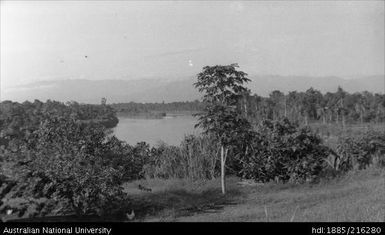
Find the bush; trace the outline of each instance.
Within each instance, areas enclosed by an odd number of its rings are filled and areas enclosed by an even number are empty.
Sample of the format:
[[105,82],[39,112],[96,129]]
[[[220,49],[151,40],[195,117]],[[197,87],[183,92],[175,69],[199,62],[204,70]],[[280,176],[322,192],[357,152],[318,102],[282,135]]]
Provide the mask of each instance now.
[[385,137],[384,133],[373,131],[368,131],[362,134],[351,136],[345,136],[341,137],[338,143],[336,151],[339,157],[338,161],[336,165],[337,170],[345,172],[354,169],[364,169],[370,165],[373,164],[381,167],[385,167]]
[[246,154],[241,160],[243,164],[242,174],[244,178],[253,179],[257,181],[266,182],[273,180],[287,182],[285,181],[297,182],[301,182],[309,180],[313,180],[319,176],[322,171],[325,164],[325,160],[329,153],[329,149],[323,145],[320,137],[311,132],[309,128],[301,128],[291,123],[286,119],[279,121],[272,121],[266,120],[257,126],[255,134]]
[[4,186],[7,190],[4,195],[0,209],[3,214],[6,209],[12,209],[17,212],[20,217],[37,216],[43,216],[47,214],[61,214],[69,212],[74,212],[79,215],[95,214],[104,215],[112,213],[110,206],[111,202],[118,202],[123,200],[124,196],[121,186],[123,175],[122,166],[112,164],[111,159],[104,156],[111,156],[115,153],[110,140],[106,142],[105,129],[98,125],[87,125],[78,123],[73,120],[66,120],[62,118],[53,117],[52,119],[44,121],[36,131],[31,134],[31,138],[24,140],[25,144],[16,149],[5,151],[4,160],[11,169],[10,173],[1,172],[7,180],[6,185],[14,184],[11,188]]
[[139,142],[136,146],[132,146],[123,141],[121,141],[114,136],[108,137],[105,145],[109,151],[104,154],[104,158],[115,168],[121,169],[122,177],[122,181],[127,181],[140,179],[144,177],[143,166],[148,163],[151,155],[151,150],[148,144],[144,142]]

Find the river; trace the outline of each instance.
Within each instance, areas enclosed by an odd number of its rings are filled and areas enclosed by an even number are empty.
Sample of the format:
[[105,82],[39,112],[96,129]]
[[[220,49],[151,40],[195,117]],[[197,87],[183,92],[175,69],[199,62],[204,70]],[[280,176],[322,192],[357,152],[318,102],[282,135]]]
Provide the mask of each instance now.
[[115,136],[121,140],[123,140],[130,144],[134,145],[139,142],[144,141],[148,143],[152,146],[156,144],[160,141],[164,142],[171,145],[179,145],[183,139],[186,134],[199,134],[201,130],[193,128],[197,121],[197,118],[190,116],[185,115],[183,116],[167,116],[161,119],[142,119],[134,118],[118,117],[119,121],[118,125],[114,128],[114,132]]

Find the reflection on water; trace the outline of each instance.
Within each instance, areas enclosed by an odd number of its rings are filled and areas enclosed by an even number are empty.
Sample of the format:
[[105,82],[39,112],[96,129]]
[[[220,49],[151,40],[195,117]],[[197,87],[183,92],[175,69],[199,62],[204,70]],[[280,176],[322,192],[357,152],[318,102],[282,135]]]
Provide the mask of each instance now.
[[194,126],[197,122],[197,118],[190,116],[180,116],[170,117],[168,116],[162,119],[135,119],[119,117],[119,121],[118,126],[114,128],[114,132],[115,136],[121,140],[123,140],[130,144],[135,144],[138,142],[144,141],[152,145],[153,145],[161,141],[171,145],[179,145],[183,139],[184,135],[189,134],[197,134],[200,132],[199,129],[195,129]]

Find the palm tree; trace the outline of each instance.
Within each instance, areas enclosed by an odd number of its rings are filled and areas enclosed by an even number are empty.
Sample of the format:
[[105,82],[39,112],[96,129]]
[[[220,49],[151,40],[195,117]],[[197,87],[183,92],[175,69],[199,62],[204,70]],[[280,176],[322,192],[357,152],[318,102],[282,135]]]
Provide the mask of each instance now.
[[358,114],[359,112],[360,118],[360,123],[363,124],[364,116],[366,110],[364,104],[363,105],[361,98],[355,105],[355,110]]

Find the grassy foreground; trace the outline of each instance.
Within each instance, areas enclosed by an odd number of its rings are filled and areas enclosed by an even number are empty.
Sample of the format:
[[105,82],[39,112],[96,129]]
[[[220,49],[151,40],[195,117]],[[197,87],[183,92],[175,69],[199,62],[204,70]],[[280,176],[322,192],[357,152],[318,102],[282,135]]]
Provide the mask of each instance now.
[[[225,197],[221,195],[218,180],[194,183],[183,180],[143,180],[124,184],[125,191],[134,198],[133,208],[135,212],[135,221],[164,221],[171,222],[175,221],[208,222],[225,222],[236,221],[240,222],[291,221],[301,222],[312,221],[356,221],[385,222],[385,169],[370,169],[353,172],[340,178],[315,184],[292,185],[271,183],[262,185],[239,184],[240,180],[235,177],[228,177],[228,193]],[[145,192],[138,189],[138,184],[151,188],[152,192]]]

